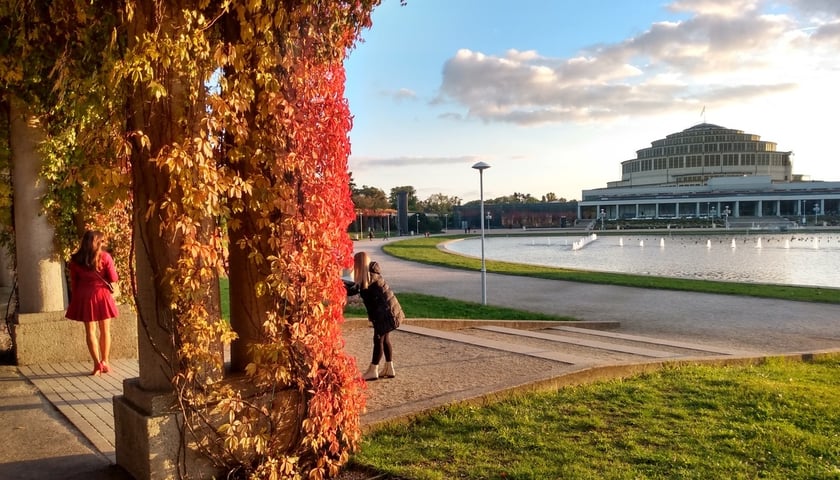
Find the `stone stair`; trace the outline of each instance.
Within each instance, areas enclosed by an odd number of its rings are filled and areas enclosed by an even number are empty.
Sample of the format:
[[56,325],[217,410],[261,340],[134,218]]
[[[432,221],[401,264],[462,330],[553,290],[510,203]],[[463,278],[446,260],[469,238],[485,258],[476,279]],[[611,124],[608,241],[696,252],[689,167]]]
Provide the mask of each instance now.
[[754,353],[718,347],[659,338],[630,335],[590,328],[583,328],[567,325],[558,326],[547,322],[546,328],[513,328],[495,325],[476,325],[453,331],[442,330],[414,325],[404,325],[401,330],[415,334],[429,336],[475,346],[493,349],[510,353],[549,360],[571,365],[584,366],[645,362],[654,360],[695,358],[725,356],[749,356]]

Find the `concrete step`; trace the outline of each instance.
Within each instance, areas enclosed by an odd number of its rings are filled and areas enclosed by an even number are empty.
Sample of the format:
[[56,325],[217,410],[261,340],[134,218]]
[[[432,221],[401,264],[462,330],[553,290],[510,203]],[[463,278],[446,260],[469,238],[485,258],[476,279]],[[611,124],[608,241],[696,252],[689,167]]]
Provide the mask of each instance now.
[[556,330],[589,336],[609,338],[618,341],[622,340],[645,344],[651,344],[660,347],[673,347],[679,349],[687,350],[689,355],[692,351],[708,354],[713,354],[739,356],[750,356],[757,355],[757,353],[748,351],[724,348],[716,346],[686,342],[650,337],[625,334],[600,330],[586,329],[568,326],[558,326],[549,328],[552,330]]
[[454,331],[430,328],[413,325],[404,325],[401,330],[415,334],[428,336],[460,343],[582,367],[620,363],[643,362],[659,359],[671,359],[725,356],[747,356],[753,353],[712,346],[658,338],[630,335],[613,332],[566,326],[550,326],[544,329],[530,329],[514,328],[496,325],[477,325]]

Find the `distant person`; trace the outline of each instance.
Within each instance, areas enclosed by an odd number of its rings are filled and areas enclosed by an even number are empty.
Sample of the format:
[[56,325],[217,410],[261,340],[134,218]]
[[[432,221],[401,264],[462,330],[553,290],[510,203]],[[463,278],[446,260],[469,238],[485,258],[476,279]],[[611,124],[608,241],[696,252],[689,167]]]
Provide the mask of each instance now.
[[118,280],[113,260],[109,253],[104,250],[106,243],[103,233],[96,231],[85,231],[79,249],[71,256],[69,264],[71,297],[65,317],[72,320],[83,322],[85,327],[85,340],[94,365],[91,375],[97,376],[110,372],[109,360],[111,339],[110,332],[110,320],[118,316],[118,310],[112,294],[112,284]]
[[[371,364],[363,375],[364,380],[374,380],[378,378],[393,378],[395,374],[392,355],[392,347],[389,336],[390,332],[398,328],[404,318],[404,313],[395,295],[381,275],[381,270],[379,264],[371,260],[366,252],[358,252],[354,257],[353,284],[345,283],[348,296],[359,294],[362,299],[374,330],[373,343],[373,350]],[[378,367],[384,353],[385,366],[381,373]]]

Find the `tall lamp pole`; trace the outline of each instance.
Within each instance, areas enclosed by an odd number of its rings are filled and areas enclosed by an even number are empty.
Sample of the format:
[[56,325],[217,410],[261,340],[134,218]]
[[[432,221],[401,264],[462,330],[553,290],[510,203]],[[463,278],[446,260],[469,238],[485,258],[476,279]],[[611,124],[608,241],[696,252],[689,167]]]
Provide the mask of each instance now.
[[483,183],[483,171],[490,167],[490,165],[484,162],[477,162],[471,167],[479,171],[480,181],[480,210],[481,232],[481,281],[482,305],[487,305],[486,278],[485,247],[485,228],[484,219],[485,215],[484,210]]

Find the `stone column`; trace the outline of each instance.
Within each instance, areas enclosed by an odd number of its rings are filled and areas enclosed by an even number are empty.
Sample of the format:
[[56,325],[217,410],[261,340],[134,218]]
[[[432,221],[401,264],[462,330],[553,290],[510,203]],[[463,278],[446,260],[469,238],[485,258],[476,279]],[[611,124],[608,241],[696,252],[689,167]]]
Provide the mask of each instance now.
[[56,256],[54,246],[54,230],[42,211],[42,198],[45,192],[44,183],[38,181],[42,160],[37,148],[44,138],[43,131],[20,100],[12,98],[10,102],[10,142],[12,162],[12,174],[16,246],[17,250],[19,299],[21,313],[37,313],[64,310],[67,302],[67,293],[63,270],[63,261]]
[[[22,365],[76,361],[88,361],[90,357],[83,339],[83,328],[78,323],[67,321],[64,317],[67,301],[67,288],[64,272],[64,263],[55,252],[53,228],[42,211],[42,199],[46,186],[39,179],[42,162],[38,149],[44,138],[44,133],[23,102],[13,98],[10,102],[10,142],[11,152],[18,290],[20,307],[14,329],[17,363]],[[113,323],[111,358],[136,358],[136,329],[133,323],[133,314],[127,306],[120,309],[121,317]],[[6,249],[0,251],[0,286],[11,286],[14,279],[12,269],[14,265]]]

